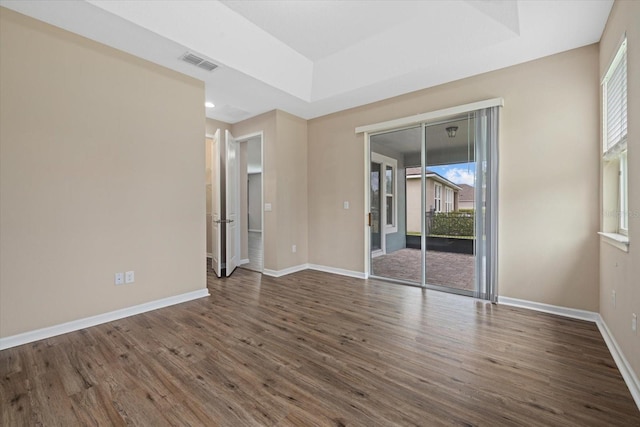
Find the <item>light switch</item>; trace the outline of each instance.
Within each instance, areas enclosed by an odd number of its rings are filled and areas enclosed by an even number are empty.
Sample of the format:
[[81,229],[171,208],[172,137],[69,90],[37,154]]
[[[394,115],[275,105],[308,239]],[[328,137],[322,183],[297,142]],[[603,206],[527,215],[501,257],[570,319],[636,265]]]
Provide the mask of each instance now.
[[271,212],[272,210],[272,204],[270,203],[265,203],[265,204],[264,208],[265,212]]
[[350,206],[349,201],[344,201],[343,203],[343,207],[345,210],[349,209]]

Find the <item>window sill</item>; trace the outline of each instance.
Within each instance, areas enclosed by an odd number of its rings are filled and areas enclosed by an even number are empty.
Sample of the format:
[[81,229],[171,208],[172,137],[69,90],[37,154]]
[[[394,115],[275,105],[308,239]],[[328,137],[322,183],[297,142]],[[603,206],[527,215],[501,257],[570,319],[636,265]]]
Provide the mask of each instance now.
[[598,232],[598,233],[603,241],[625,252],[629,252],[629,237],[621,234],[616,233]]

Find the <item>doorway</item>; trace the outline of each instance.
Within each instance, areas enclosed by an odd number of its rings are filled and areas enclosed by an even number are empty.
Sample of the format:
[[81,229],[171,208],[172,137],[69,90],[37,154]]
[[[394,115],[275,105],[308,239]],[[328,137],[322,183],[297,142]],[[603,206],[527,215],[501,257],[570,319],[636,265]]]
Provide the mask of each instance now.
[[263,208],[263,170],[262,147],[262,133],[252,136],[239,138],[241,155],[241,196],[242,200],[241,209],[241,214],[244,221],[241,221],[241,260],[240,267],[262,273],[264,265],[264,245]]
[[206,135],[205,144],[206,161],[207,235],[207,263],[218,277],[229,276],[238,266],[262,273],[263,261],[264,233],[262,209],[263,187],[263,167],[262,132],[236,138],[227,130],[224,134],[219,130],[212,134]]
[[239,253],[240,249],[239,240],[240,234],[238,213],[239,209],[239,151],[237,141],[229,131],[225,130],[223,139],[220,128],[213,134],[205,136],[206,170],[207,234],[207,258],[211,260],[208,264],[218,277],[225,277],[230,276],[239,264]]
[[433,114],[419,124],[371,132],[366,135],[367,146],[368,184],[367,196],[370,213],[367,230],[368,240],[367,262],[369,276],[407,284],[492,300],[497,300],[496,266],[497,222],[497,107],[437,115]]

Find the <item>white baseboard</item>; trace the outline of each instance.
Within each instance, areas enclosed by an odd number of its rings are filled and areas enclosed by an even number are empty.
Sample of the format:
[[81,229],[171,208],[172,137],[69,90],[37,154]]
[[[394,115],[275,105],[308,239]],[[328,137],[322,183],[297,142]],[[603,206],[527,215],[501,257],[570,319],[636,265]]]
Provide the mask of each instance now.
[[594,322],[597,326],[635,402],[640,410],[640,383],[635,373],[631,367],[600,314],[595,312],[552,305],[536,302],[505,297],[498,297],[498,303],[500,304],[523,308],[557,315],[587,321]]
[[190,292],[145,303],[109,312],[52,326],[7,337],[0,338],[0,351],[9,348],[52,337],[90,327],[157,309],[177,304],[204,297],[210,296],[207,288]]
[[247,264],[251,261],[248,259],[241,259],[238,264],[238,266],[245,265],[243,264]]
[[263,274],[268,276],[275,277],[281,277],[290,274],[308,269],[308,264],[300,264],[302,265],[295,266],[280,270],[263,269]]
[[366,279],[366,273],[349,270],[313,264],[302,264],[297,266],[292,267],[281,270],[276,270],[264,269],[263,274],[273,277],[280,277],[297,272],[309,269],[319,271],[350,277],[361,279]]
[[523,308],[576,319],[594,322],[598,322],[599,314],[595,312],[553,305],[531,301],[512,298],[499,296],[498,303],[500,304]]
[[624,379],[639,410],[640,410],[640,382],[628,361],[621,350],[606,324],[599,314],[596,323],[611,354],[620,372]]
[[361,279],[366,279],[368,275],[363,272],[360,272],[343,269],[325,266],[314,264],[308,264],[308,269],[314,270],[346,276]]

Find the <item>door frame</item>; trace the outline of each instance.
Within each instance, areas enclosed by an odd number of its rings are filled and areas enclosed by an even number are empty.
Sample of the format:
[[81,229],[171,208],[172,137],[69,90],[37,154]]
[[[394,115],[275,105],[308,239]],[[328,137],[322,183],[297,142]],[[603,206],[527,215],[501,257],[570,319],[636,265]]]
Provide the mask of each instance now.
[[[504,98],[494,98],[486,100],[432,111],[420,114],[368,125],[360,126],[355,129],[356,134],[362,133],[364,140],[364,205],[363,220],[364,250],[363,254],[365,270],[364,275],[368,279],[371,275],[371,248],[369,219],[370,205],[370,192],[371,136],[418,126],[422,126],[422,144],[425,144],[425,128],[427,123],[450,116],[467,113],[492,107],[504,107]],[[422,250],[425,251],[426,237],[422,235]],[[426,164],[426,152],[422,151],[422,164]],[[422,177],[422,194],[424,194],[425,178],[423,172]],[[497,239],[494,243],[494,255],[497,259]],[[422,283],[425,283],[426,272],[422,270]],[[493,259],[494,267],[497,270],[497,260]],[[422,228],[424,231],[424,215],[422,221]],[[440,288],[439,286],[428,286],[435,289]],[[491,222],[496,222],[497,218],[492,218]],[[425,206],[423,196],[423,212]]]
[[[224,244],[225,250],[225,277],[229,277],[239,265],[241,252],[240,247],[241,228],[239,218],[240,214],[240,144],[229,130],[225,129],[224,148],[225,194],[224,201],[225,199],[225,240]],[[230,246],[234,247],[233,255],[230,256]],[[230,208],[230,200],[234,200],[233,209]],[[228,190],[235,187],[236,192]],[[234,237],[229,238],[230,234]]]
[[[254,132],[236,137],[235,138],[236,142],[240,144],[249,140],[259,137],[260,151],[260,159],[262,175],[260,193],[261,191],[261,222],[262,226],[261,239],[261,245],[263,253],[263,263],[261,273],[264,271],[264,263],[265,241],[266,229],[264,209],[265,164],[264,153],[264,131],[260,131]],[[239,215],[239,223],[238,232],[240,235],[238,239],[241,245],[238,245],[237,252],[238,259],[242,262],[241,254],[243,245],[246,243],[241,240],[241,228],[247,220],[243,215]],[[238,197],[238,212],[241,212],[240,207],[240,201]],[[243,266],[244,263],[238,264]],[[247,224],[247,230],[248,228],[248,222]]]
[[[370,255],[374,257],[386,254],[386,234],[395,233],[398,231],[398,184],[398,175],[397,160],[393,158],[384,155],[377,152],[370,152],[371,160],[369,164],[374,163],[381,165],[379,181],[380,189],[380,212],[379,216],[380,226],[381,248]],[[390,165],[393,169],[393,204],[394,222],[391,226],[387,224],[387,217],[386,204],[387,200],[386,181],[386,167]],[[370,185],[371,174],[369,169],[368,179]]]
[[[217,199],[218,206],[221,202],[220,194],[221,170],[221,161],[220,157],[221,153],[221,132],[219,128],[213,134],[205,133],[205,156],[206,150],[207,139],[211,139],[212,143],[210,156],[212,173],[215,165],[215,176],[211,175],[211,205],[213,205]],[[222,228],[220,224],[216,219],[212,208],[210,220],[209,221],[210,231],[207,236],[211,241],[211,253],[207,253],[205,248],[206,257],[211,259],[211,264],[216,276],[220,278],[224,264],[221,259],[222,254],[221,238],[214,239],[214,230],[218,229],[215,235],[219,236],[222,232]],[[213,191],[216,185],[218,186],[218,192]],[[213,256],[217,254],[217,259]],[[221,206],[217,207],[221,210]]]

